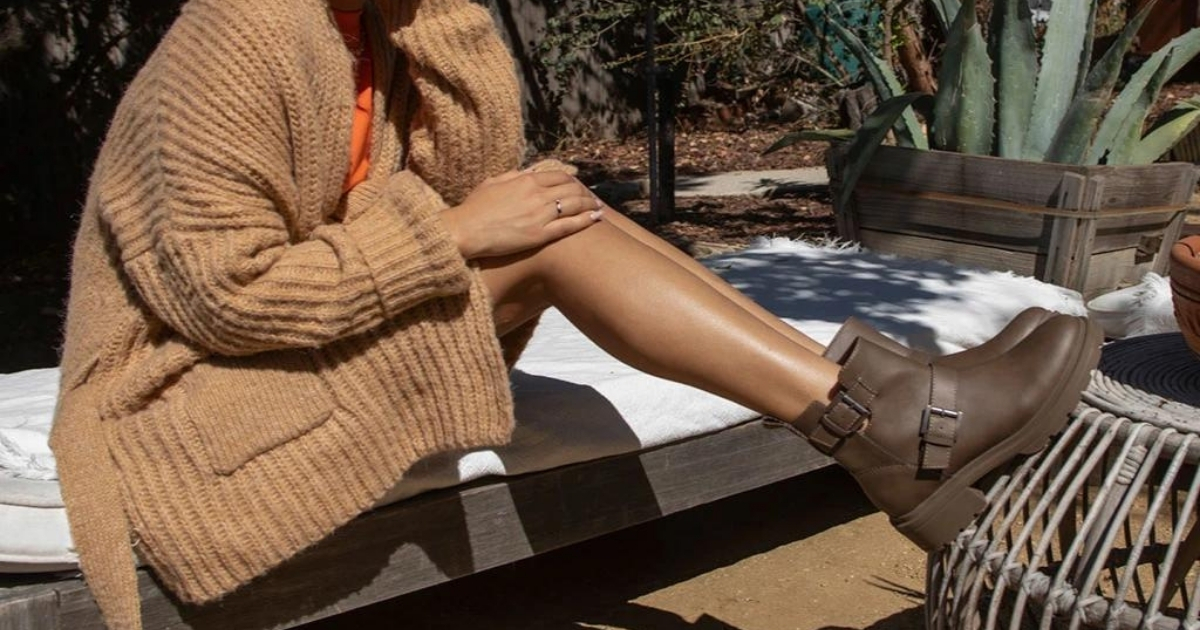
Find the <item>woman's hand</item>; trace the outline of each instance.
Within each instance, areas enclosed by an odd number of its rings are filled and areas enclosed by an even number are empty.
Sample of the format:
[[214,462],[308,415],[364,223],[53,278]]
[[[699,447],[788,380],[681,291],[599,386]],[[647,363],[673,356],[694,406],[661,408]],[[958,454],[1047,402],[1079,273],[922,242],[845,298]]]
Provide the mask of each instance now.
[[580,231],[600,220],[602,204],[590,190],[572,176],[561,172],[528,172],[512,171],[483,181],[459,206],[445,210],[442,215],[447,228],[465,258],[470,259],[513,254],[535,248]]

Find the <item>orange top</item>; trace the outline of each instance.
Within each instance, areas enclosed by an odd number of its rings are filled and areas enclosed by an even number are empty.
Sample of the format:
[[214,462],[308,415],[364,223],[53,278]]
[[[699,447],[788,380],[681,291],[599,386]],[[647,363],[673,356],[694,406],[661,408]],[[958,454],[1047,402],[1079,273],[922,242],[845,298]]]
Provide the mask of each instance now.
[[372,60],[370,46],[362,25],[362,10],[354,11],[343,11],[334,9],[333,13],[346,45],[357,58],[356,66],[357,74],[356,82],[358,93],[353,123],[350,156],[350,167],[342,190],[347,191],[366,179],[370,163],[370,143],[373,102],[373,83]]

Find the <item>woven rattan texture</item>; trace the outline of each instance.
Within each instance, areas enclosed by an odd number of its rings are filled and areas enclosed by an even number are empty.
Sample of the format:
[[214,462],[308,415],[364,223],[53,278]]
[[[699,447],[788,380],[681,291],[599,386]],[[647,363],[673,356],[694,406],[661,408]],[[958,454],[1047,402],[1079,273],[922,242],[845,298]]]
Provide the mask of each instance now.
[[[928,629],[1027,628],[1151,628],[1157,630],[1200,627],[1200,589],[1195,562],[1200,555],[1200,530],[1197,526],[1197,503],[1200,487],[1200,409],[1129,384],[1124,366],[1130,356],[1140,362],[1147,353],[1160,359],[1188,351],[1180,334],[1143,338],[1111,344],[1070,424],[1048,449],[985,481],[990,506],[955,542],[929,557],[926,612]],[[1151,365],[1149,376],[1130,368],[1138,383],[1157,384],[1160,392],[1195,394],[1200,384],[1195,375],[1180,380]]]

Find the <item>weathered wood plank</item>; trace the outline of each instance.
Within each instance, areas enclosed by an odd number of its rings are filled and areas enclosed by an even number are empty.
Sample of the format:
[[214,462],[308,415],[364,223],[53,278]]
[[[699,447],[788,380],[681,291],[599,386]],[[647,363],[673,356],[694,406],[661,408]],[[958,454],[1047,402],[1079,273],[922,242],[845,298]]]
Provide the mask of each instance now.
[[[1014,203],[1061,207],[1057,200],[1058,188],[1064,173],[1074,173],[1084,176],[1102,176],[1106,178],[1103,208],[1117,208],[1169,205],[1176,199],[1175,191],[1180,181],[1187,179],[1195,169],[1194,165],[1183,163],[1159,164],[1140,166],[1084,166],[1051,164],[933,151],[918,151],[884,145],[862,175],[861,183],[900,190],[925,190],[1006,201]],[[1147,187],[1163,190],[1156,196],[1147,197],[1143,192]]]
[[1091,256],[1091,266],[1089,270],[1088,285],[1084,292],[1086,298],[1092,297],[1101,292],[1096,287],[1130,286],[1139,282],[1146,273],[1154,270],[1152,264],[1147,262],[1141,263],[1136,263],[1136,249],[1125,249],[1116,251],[1097,253]]
[[1188,213],[1184,218],[1180,238],[1195,234],[1200,234],[1200,208],[1189,207]]
[[[1036,277],[1043,275],[1048,258],[1044,256],[1017,253],[956,241],[949,241],[920,236],[862,230],[861,241],[867,248],[877,251],[885,251],[906,257],[945,260],[959,265],[1008,270],[1018,274]],[[1087,281],[1081,291],[1087,299],[1115,286],[1128,286],[1139,282],[1146,272],[1155,271],[1156,263],[1138,262],[1137,251],[1137,247],[1105,252],[1095,252],[1090,258]]]
[[[782,480],[831,463],[794,434],[756,422],[658,448],[499,481],[495,480],[423,495],[363,515],[320,544],[219,603],[203,607],[182,606],[170,598],[145,571],[141,576],[145,629],[288,628],[521,559]],[[22,596],[53,597],[59,603],[36,614],[61,617],[61,628],[101,630],[97,609],[85,586],[77,579],[24,588]],[[0,578],[0,610],[10,599]]]
[[[1095,254],[1124,249],[1137,249],[1150,239],[1159,242],[1164,239],[1170,238],[1169,233],[1181,214],[1173,213],[1171,214],[1113,218],[1096,221],[1096,238],[1091,251]],[[1156,259],[1159,248],[1155,247],[1150,256]]]
[[[825,161],[830,183],[830,194],[836,206],[840,205],[838,201],[844,191],[843,178],[846,164],[844,147],[834,146],[827,152]],[[855,241],[860,240],[857,222],[858,208],[855,198],[852,194],[844,211],[835,212],[835,221],[838,234],[843,238]]]
[[[1076,218],[1082,208],[1072,204],[1072,197],[1066,193],[1068,187],[1061,187],[1062,192],[1057,199],[1062,207],[1051,207],[1017,203],[986,198],[920,190],[898,190],[866,184],[861,184],[856,187],[855,196],[859,197],[874,192],[885,192],[927,202],[929,206],[946,205],[955,205],[978,210],[1002,211],[1022,215]],[[1096,207],[1088,210],[1088,215],[1097,218],[1130,216],[1148,214],[1174,213],[1183,209],[1183,204],[1173,204],[1124,208],[1114,208]],[[1066,173],[1064,180],[1076,175]]]
[[26,586],[14,588],[9,592],[0,591],[0,630],[59,630],[64,627],[59,623],[58,608],[58,597],[55,591]]
[[[911,208],[899,203],[889,209],[862,214],[869,230],[995,248],[994,260],[1011,263],[1015,267],[1026,266],[1020,260],[1026,256],[1041,256],[1054,259],[1053,249],[1047,251],[1044,243],[1051,240],[1044,237],[1054,224],[1050,217],[1045,218],[1037,228],[1033,227],[1037,222],[1029,219],[1001,218],[999,222],[1007,222],[1012,228],[1004,233],[987,231],[987,226],[996,226],[997,222],[984,221],[972,222],[969,210],[963,211],[919,207]],[[1091,255],[1122,250],[1138,250],[1148,238],[1157,241],[1166,235],[1179,213],[1153,215],[1113,217],[1097,221]],[[942,258],[945,252],[940,250],[926,258]],[[869,206],[886,196],[882,195],[863,206]],[[1014,256],[1011,260],[1004,258],[1004,251]],[[1032,236],[1034,229],[1042,230],[1037,236]]]
[[1018,254],[1005,250],[956,241],[871,230],[864,228],[860,232],[860,242],[869,249],[911,258],[944,260],[958,265],[1007,270],[1018,274],[1036,277],[1041,273],[1045,257],[1032,254]]
[[[1073,217],[1054,217],[1051,221],[1050,237],[1045,247],[1046,258],[1042,271],[1036,278],[1049,282],[1068,277],[1076,265],[1076,248],[1081,230],[1081,221]],[[1068,172],[1062,174],[1056,201],[1056,208],[1077,212],[1084,204],[1084,200],[1087,193],[1087,178],[1080,174]]]
[[925,233],[958,238],[978,244],[992,243],[1014,251],[1034,252],[1045,247],[1050,222],[1048,217],[979,207],[966,200],[936,201],[883,189],[863,189],[857,193],[858,222],[861,227],[884,231],[915,234]]
[[[1111,177],[1111,173],[1087,177],[1084,181],[1083,197],[1078,207],[1079,218],[1065,219],[1074,223],[1076,227],[1074,240],[1071,244],[1068,269],[1064,275],[1047,277],[1049,282],[1086,293],[1093,288],[1089,279],[1089,272],[1096,235],[1097,222],[1095,216],[1103,207],[1108,181]],[[1058,221],[1065,220],[1060,217]]]
[[1184,183],[1177,187],[1173,201],[1180,204],[1188,205],[1187,211],[1174,218],[1164,233],[1164,238],[1154,263],[1154,271],[1164,275],[1168,272],[1170,265],[1170,253],[1175,243],[1183,237],[1189,215],[1194,209],[1190,207],[1196,188],[1197,181],[1200,180],[1200,168],[1192,171],[1192,176],[1189,182]]

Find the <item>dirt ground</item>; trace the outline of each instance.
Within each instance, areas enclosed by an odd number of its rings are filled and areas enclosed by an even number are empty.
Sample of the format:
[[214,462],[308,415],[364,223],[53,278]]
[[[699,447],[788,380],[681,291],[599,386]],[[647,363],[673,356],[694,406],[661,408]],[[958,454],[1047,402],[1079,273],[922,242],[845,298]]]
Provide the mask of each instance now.
[[577,629],[634,630],[918,630],[923,627],[924,554],[894,531],[882,514],[875,512],[850,477],[839,469],[825,469],[623,531],[305,626],[305,630],[334,630],[400,628],[451,630],[573,630]]
[[[609,203],[679,248],[699,258],[745,246],[758,237],[786,237],[796,239],[819,239],[835,235],[836,230],[827,189],[786,194],[771,198],[757,196],[681,197],[676,200],[674,220],[656,225],[651,218],[649,201],[645,199],[604,199]],[[681,132],[676,138],[676,170],[679,177],[751,170],[773,170],[823,166],[827,143],[803,142],[765,156],[761,152],[790,129],[778,126],[739,130],[698,130]],[[590,185],[616,180],[629,180],[647,177],[647,149],[646,138],[634,137],[621,140],[599,140],[577,139],[570,144],[537,154],[534,159],[554,158],[579,167],[579,179]]]
[[[789,169],[823,165],[827,144],[820,142],[803,142],[767,155],[762,152],[793,128],[769,124],[762,127],[735,130],[729,129],[701,129],[679,132],[675,138],[675,167],[679,175],[698,175],[743,170],[766,170]],[[598,139],[578,138],[553,149],[541,152],[533,159],[554,158],[579,167],[581,180],[591,184],[606,180],[645,176],[648,170],[648,144],[643,136],[621,139]]]

